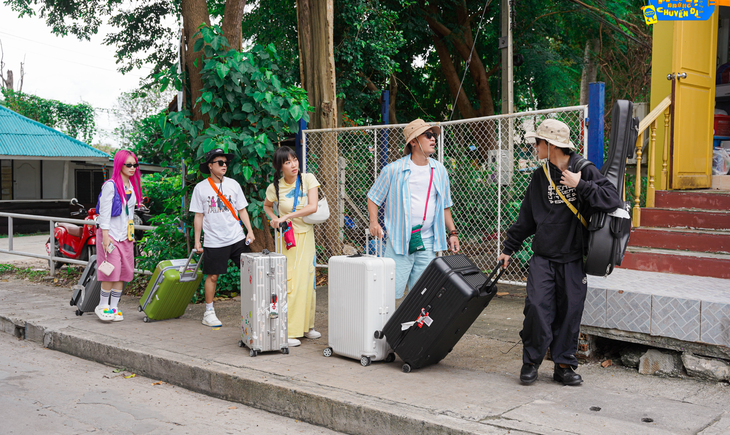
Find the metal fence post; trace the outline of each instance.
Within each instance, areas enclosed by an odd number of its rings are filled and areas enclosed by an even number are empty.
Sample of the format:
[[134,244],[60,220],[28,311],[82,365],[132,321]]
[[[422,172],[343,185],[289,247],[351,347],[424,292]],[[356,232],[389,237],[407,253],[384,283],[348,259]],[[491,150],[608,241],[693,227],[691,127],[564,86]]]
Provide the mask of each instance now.
[[605,84],[602,82],[589,83],[588,125],[588,160],[594,163],[599,170],[601,169],[604,161],[604,124],[605,102]]
[[53,220],[49,220],[50,228],[50,236],[51,246],[50,244],[51,249],[49,255],[50,275],[55,277],[55,262],[53,258],[56,251],[55,246],[56,248],[55,230],[54,232],[55,226]]
[[301,172],[306,172],[306,139],[303,132],[307,129],[307,124],[304,119],[300,119],[299,124],[299,129],[295,136],[295,152],[300,163],[300,168],[299,168]]
[[13,218],[9,216],[8,219],[8,249],[9,251],[13,251]]

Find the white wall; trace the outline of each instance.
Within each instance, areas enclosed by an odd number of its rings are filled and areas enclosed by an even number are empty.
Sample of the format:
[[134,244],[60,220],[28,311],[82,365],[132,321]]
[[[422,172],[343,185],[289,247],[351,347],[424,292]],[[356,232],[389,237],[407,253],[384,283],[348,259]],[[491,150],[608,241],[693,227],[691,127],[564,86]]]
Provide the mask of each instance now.
[[43,199],[63,199],[63,186],[64,166],[65,162],[60,160],[47,160],[43,162]]

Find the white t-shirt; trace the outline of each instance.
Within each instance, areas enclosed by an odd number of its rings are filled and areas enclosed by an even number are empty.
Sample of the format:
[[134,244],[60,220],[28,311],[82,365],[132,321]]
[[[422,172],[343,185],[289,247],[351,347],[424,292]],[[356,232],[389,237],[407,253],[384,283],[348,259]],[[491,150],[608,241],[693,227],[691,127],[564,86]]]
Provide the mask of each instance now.
[[[197,184],[194,189],[189,209],[189,212],[200,213],[204,215],[203,221],[204,247],[215,248],[229,246],[243,239],[244,235],[243,230],[238,221],[212,188],[207,178]],[[215,183],[219,190],[231,204],[236,212],[246,207],[248,203],[238,182],[224,176],[222,183]]]
[[[428,164],[423,166],[417,166],[411,159],[410,164],[409,187],[410,191],[411,219],[411,227],[422,223],[426,206],[426,196],[428,191],[431,172],[431,168]],[[432,184],[428,202],[429,200],[425,223],[421,230],[421,237],[425,238],[433,236],[433,225],[435,213],[436,197],[436,189]]]

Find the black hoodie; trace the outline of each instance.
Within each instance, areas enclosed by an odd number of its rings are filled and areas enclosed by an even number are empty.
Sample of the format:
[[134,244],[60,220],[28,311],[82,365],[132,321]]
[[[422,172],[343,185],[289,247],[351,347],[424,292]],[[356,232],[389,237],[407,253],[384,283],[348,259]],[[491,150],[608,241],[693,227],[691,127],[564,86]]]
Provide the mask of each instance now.
[[[524,240],[534,234],[532,249],[535,254],[559,263],[566,263],[581,259],[584,253],[583,248],[587,244],[588,232],[577,217],[554,191],[541,165],[533,174],[520,208],[518,219],[507,232],[503,245],[503,253],[510,256],[520,249]],[[562,173],[553,163],[548,163],[552,181],[563,194],[580,212],[587,221],[596,210],[611,212],[622,205],[616,189],[592,163],[582,169],[581,178],[576,189],[560,184]],[[581,157],[577,154],[571,151],[568,168],[571,172],[575,172],[576,163]]]

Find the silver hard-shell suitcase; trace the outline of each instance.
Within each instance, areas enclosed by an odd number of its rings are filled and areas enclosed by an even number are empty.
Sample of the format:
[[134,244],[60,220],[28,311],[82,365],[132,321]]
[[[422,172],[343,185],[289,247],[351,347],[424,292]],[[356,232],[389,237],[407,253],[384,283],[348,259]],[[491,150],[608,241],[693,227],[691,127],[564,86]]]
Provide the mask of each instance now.
[[242,338],[238,346],[248,347],[250,356],[255,357],[259,352],[274,351],[280,351],[285,354],[289,353],[288,343],[287,302],[287,269],[286,258],[283,254],[275,253],[265,250],[260,253],[241,253],[241,320]]
[[377,256],[356,254],[351,256],[331,256],[328,265],[328,277],[329,281],[328,292],[328,347],[323,350],[323,355],[329,357],[334,353],[359,360],[363,366],[367,366],[373,361],[395,361],[395,355],[385,339],[375,337],[376,332],[382,330],[391,315],[395,310],[395,263],[393,259]]
[[74,291],[70,303],[71,306],[77,306],[76,315],[80,316],[85,312],[93,312],[98,305],[100,300],[101,284],[97,279],[96,271],[97,265],[96,256],[92,255],[89,259],[88,263],[83,272],[76,286],[74,286]]

